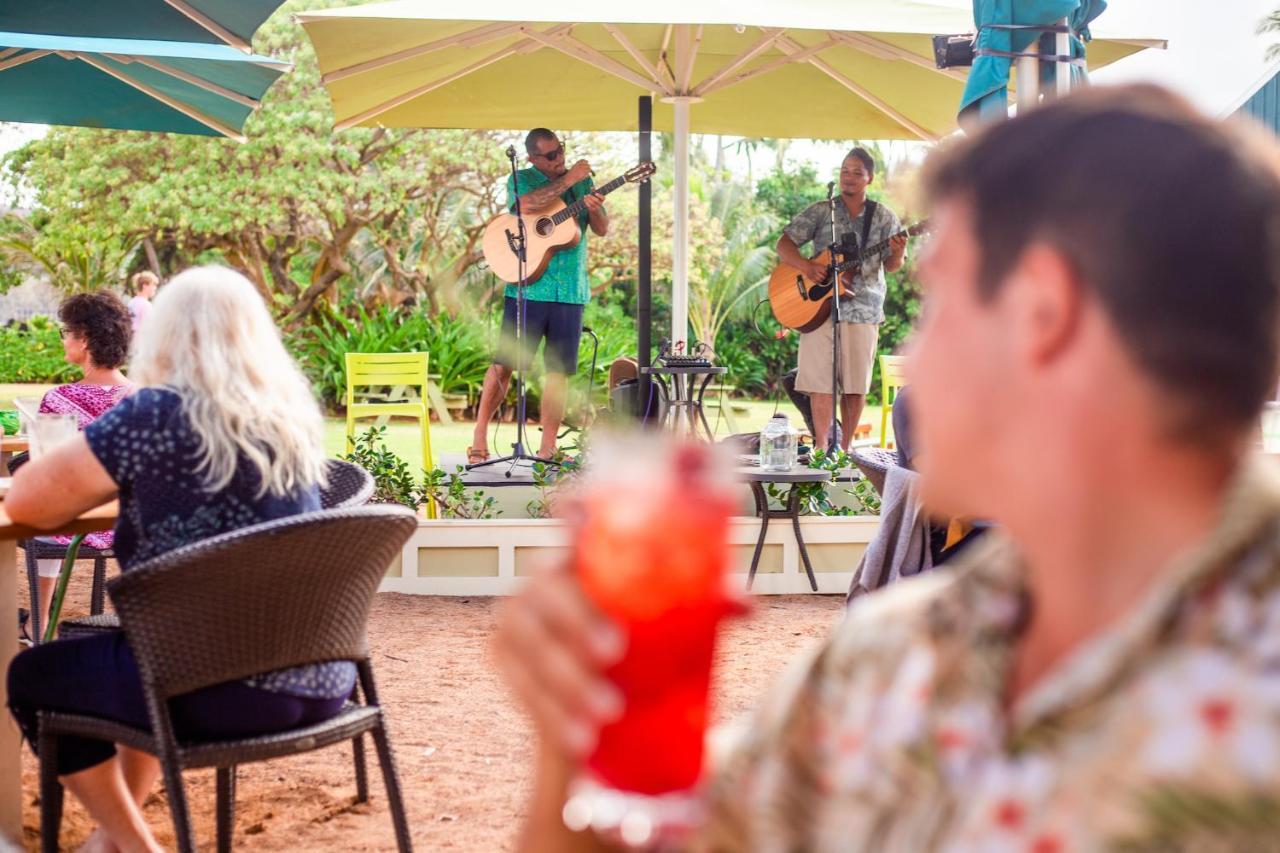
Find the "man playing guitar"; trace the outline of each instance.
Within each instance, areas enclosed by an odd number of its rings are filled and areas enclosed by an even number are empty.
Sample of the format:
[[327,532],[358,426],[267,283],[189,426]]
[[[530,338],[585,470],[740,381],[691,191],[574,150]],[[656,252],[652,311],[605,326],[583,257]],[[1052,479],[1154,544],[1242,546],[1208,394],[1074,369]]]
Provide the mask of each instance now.
[[[878,325],[884,321],[885,271],[897,271],[903,264],[907,238],[904,234],[890,239],[890,254],[882,260],[879,255],[867,259],[848,273],[853,296],[840,297],[841,344],[840,363],[842,446],[846,451],[861,414],[871,380],[878,339]],[[871,245],[900,231],[898,217],[886,206],[867,199],[866,191],[874,176],[874,160],[864,148],[856,147],[844,158],[840,173],[840,195],[835,204],[836,233],[841,245]],[[796,389],[810,397],[814,422],[822,436],[815,435],[815,444],[823,446],[833,415],[832,324],[827,322],[815,330],[801,335]],[[807,207],[786,226],[776,248],[780,261],[804,272],[812,281],[825,280],[827,268],[804,257],[799,249],[812,241],[815,255],[831,242],[829,203],[822,201]]]
[[[467,449],[468,465],[488,460],[487,430],[494,413],[506,395],[512,372],[517,363],[527,366],[541,341],[546,340],[544,355],[545,374],[541,402],[541,444],[538,455],[547,459],[554,455],[568,388],[567,376],[576,371],[584,308],[591,295],[587,275],[587,225],[598,237],[607,235],[609,220],[601,196],[593,192],[590,164],[583,159],[566,168],[564,147],[553,132],[543,127],[529,132],[524,143],[531,167],[518,171],[521,208],[527,212],[540,210],[558,198],[569,204],[583,199],[586,209],[579,222],[583,235],[577,245],[557,252],[540,278],[526,287],[523,353],[516,352],[516,285],[509,285],[505,291],[504,314],[498,351],[483,383],[472,446]],[[516,189],[508,178],[508,208],[514,210]]]

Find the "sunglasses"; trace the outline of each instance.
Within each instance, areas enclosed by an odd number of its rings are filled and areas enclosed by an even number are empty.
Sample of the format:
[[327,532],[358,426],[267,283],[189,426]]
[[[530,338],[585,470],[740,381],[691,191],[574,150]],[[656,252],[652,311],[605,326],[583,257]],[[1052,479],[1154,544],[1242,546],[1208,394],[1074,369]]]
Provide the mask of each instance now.
[[554,162],[560,158],[564,153],[564,147],[562,145],[557,148],[545,153],[541,153],[536,155],[550,162]]

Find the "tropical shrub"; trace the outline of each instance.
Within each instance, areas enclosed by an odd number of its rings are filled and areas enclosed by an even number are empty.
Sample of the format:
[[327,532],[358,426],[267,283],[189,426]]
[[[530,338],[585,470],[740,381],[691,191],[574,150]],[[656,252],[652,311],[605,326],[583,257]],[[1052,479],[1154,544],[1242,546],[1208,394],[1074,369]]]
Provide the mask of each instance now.
[[385,426],[369,429],[357,437],[352,452],[339,457],[363,467],[374,478],[375,490],[371,500],[376,503],[398,503],[416,511],[433,501],[443,517],[463,519],[488,519],[503,514],[495,506],[495,500],[480,490],[468,488],[461,478],[462,466],[451,474],[439,468],[426,472],[422,483],[418,484],[405,460],[386,447]]
[[80,376],[79,369],[65,361],[59,329],[55,321],[45,316],[37,316],[24,323],[13,323],[0,328],[0,383],[59,383],[72,381]]
[[347,352],[378,353],[425,351],[430,352],[429,371],[441,377],[439,381],[443,392],[472,394],[480,387],[491,358],[488,330],[483,320],[453,318],[447,315],[429,317],[418,311],[404,311],[385,306],[372,312],[358,306],[352,319],[332,312],[315,323],[292,332],[288,338],[290,349],[312,382],[318,397],[331,409],[343,407],[346,387],[345,358]]

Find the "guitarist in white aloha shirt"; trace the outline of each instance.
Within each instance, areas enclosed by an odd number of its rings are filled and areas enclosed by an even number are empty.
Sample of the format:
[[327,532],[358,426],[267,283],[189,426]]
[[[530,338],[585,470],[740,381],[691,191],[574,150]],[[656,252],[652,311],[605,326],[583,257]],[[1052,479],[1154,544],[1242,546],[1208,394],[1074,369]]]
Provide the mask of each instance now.
[[[858,422],[870,387],[878,340],[878,326],[884,321],[885,271],[894,272],[903,265],[907,239],[905,235],[889,238],[900,230],[898,216],[886,206],[867,199],[866,192],[874,177],[875,162],[866,150],[857,146],[843,160],[839,178],[840,194],[836,207],[836,235],[843,245],[853,236],[861,247],[889,239],[890,253],[882,259],[880,255],[868,259],[852,275],[853,298],[841,298],[841,352],[840,356],[842,448],[847,450]],[[817,446],[826,446],[825,432],[832,420],[832,325],[828,322],[815,330],[801,335],[796,390],[810,397],[814,424],[823,435],[814,437]],[[829,203],[820,200],[797,215],[784,230],[776,248],[779,260],[805,273],[810,280],[821,281],[826,277],[826,267],[811,261],[799,250],[811,242],[814,256],[831,243]],[[870,227],[864,226],[867,207],[872,209]]]

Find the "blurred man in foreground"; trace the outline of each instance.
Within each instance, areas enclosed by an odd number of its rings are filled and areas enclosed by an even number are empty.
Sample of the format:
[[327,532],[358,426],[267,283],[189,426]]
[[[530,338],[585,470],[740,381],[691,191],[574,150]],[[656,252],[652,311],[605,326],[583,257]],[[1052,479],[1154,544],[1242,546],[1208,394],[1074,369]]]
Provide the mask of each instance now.
[[[711,776],[707,823],[688,846],[708,850],[933,850],[1270,849],[1280,811],[1280,480],[1267,464],[1249,456],[1259,412],[1274,386],[1280,324],[1280,177],[1274,145],[1210,121],[1162,89],[1138,87],[1086,91],[994,127],[935,156],[927,177],[938,228],[919,269],[927,301],[912,357],[913,422],[926,501],[940,513],[979,515],[1000,527],[949,569],[906,581],[856,603],[831,638],[769,693],[743,741]],[[571,577],[553,573],[538,579],[508,607],[496,644],[506,676],[535,720],[540,740],[538,776],[523,850],[604,849],[598,837],[565,831],[559,816],[566,786],[601,723],[624,710],[601,672],[625,642],[589,608]]]

